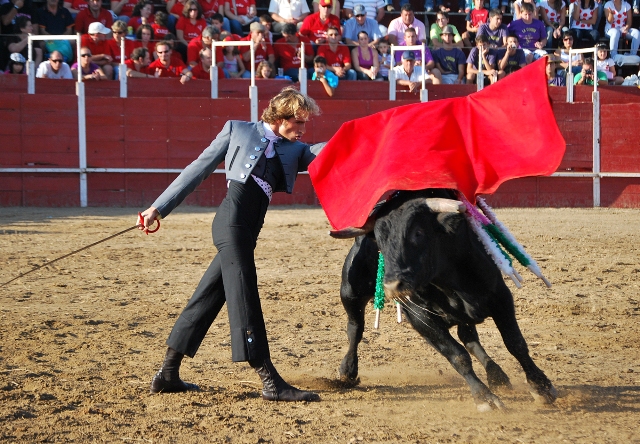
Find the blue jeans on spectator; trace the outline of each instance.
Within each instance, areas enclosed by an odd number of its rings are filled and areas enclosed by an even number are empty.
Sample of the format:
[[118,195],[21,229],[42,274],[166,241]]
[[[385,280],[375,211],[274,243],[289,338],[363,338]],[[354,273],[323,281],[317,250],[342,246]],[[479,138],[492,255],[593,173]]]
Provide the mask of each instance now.
[[357,72],[353,69],[349,69],[346,73],[345,79],[344,77],[343,79],[341,78],[340,80],[356,80],[358,76],[357,77]]
[[598,10],[598,14],[596,22],[593,28],[597,30],[600,29],[600,25],[602,18],[604,14],[604,4],[607,2],[604,0],[600,0],[600,2],[596,3]]
[[436,2],[434,5],[434,0],[425,0],[425,2],[424,6],[426,11],[432,11],[437,7],[441,6],[442,4],[442,0],[436,0]]
[[[231,19],[228,19],[230,27],[230,32],[234,34],[241,36],[245,35],[244,34],[241,23],[239,21]],[[250,23],[255,22],[259,20],[259,17],[255,16],[250,22],[245,25],[247,25]]]
[[[575,29],[575,28],[571,30],[575,37],[575,48],[584,48],[589,47],[595,45],[598,41],[600,36],[598,31],[594,29],[590,30],[584,29]],[[587,41],[584,43],[582,42]]]

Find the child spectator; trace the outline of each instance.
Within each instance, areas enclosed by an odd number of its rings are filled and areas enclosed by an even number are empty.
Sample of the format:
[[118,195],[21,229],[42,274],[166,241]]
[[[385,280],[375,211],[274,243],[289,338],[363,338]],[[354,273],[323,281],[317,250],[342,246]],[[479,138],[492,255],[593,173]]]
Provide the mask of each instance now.
[[[431,46],[435,49],[442,47],[442,43],[441,34],[442,30],[445,26],[449,25],[449,17],[446,11],[438,11],[436,15],[436,23],[432,24],[430,30],[430,34]],[[456,27],[450,24],[454,33],[454,46],[462,48],[463,46],[462,38],[459,33]]]
[[78,12],[75,19],[75,31],[83,34],[87,34],[90,23],[99,22],[104,26],[108,28],[113,24],[114,20],[110,12],[102,7],[102,0],[87,0],[88,7]]
[[337,88],[339,81],[338,76],[337,76],[329,70],[327,68],[327,62],[325,58],[321,56],[316,56],[314,59],[314,72],[312,76],[312,80],[321,82],[328,96],[332,97],[336,88]]
[[92,22],[88,28],[88,34],[83,35],[81,38],[81,46],[88,48],[88,52],[93,55],[91,57],[93,63],[100,66],[101,70],[108,79],[113,79],[113,69],[111,65],[113,60],[109,43],[106,40],[106,35],[110,34],[110,29],[105,27],[101,22]]
[[162,77],[179,77],[182,84],[183,84],[191,80],[192,76],[191,72],[184,63],[171,57],[172,51],[170,44],[166,41],[161,41],[156,43],[155,48],[155,52],[158,57],[158,59],[151,63],[148,68],[149,73],[153,75],[157,78]]
[[601,44],[597,46],[597,52],[596,69],[598,72],[602,72],[606,74],[609,84],[620,85],[625,81],[621,76],[617,76],[614,60],[609,56],[609,52],[608,48],[606,44]]
[[[261,23],[257,22],[253,22],[250,26],[250,35],[243,39],[243,40],[252,42],[254,49],[254,59],[257,73],[259,64],[263,61],[268,61],[275,64],[275,54],[272,45],[265,41],[264,35],[265,29]],[[251,51],[249,46],[242,46],[240,49],[242,53],[242,58],[246,65],[250,67],[251,57]],[[250,78],[251,72],[250,68],[245,71],[244,78]]]
[[329,70],[338,76],[341,80],[356,80],[356,73],[352,68],[353,59],[350,51],[348,47],[341,43],[341,37],[339,29],[331,25],[327,32],[328,43],[319,46],[318,51],[318,55],[324,58]]
[[151,24],[155,35],[157,39],[161,39],[169,33],[168,22],[168,16],[166,12],[162,11],[157,11],[154,16],[154,23]]
[[534,18],[538,19],[539,15],[536,3],[536,0],[515,0],[513,3],[513,9],[514,11],[513,16],[513,20],[518,20],[522,18],[522,5],[525,3],[529,3],[534,7],[534,11],[532,13]]
[[48,60],[41,63],[38,67],[36,74],[36,78],[65,79],[74,79],[69,66],[64,60],[61,52],[57,51],[52,51]]
[[554,44],[561,38],[566,20],[566,6],[564,0],[542,0],[539,7],[541,14],[541,19],[546,26],[548,46],[553,47],[558,46]]
[[581,72],[577,74],[574,78],[574,85],[583,85],[594,86],[594,80],[597,76],[598,85],[607,85],[608,83],[607,75],[603,72],[594,70],[594,62],[593,58],[586,58],[583,63]]
[[74,63],[71,67],[71,71],[74,79],[78,81],[78,76],[81,75],[83,80],[107,80],[107,77],[100,66],[92,62],[92,55],[90,49],[86,47],[82,47],[80,53],[80,73],[79,71],[78,62]]
[[353,61],[354,69],[357,75],[357,80],[382,80],[382,77],[379,72],[379,62],[377,52],[369,46],[370,41],[369,37],[365,31],[361,31],[358,35],[359,45],[352,50],[351,57]]
[[453,41],[453,31],[450,26],[446,26],[441,33],[441,37],[443,40],[443,47],[438,49],[433,52],[434,60],[438,69],[441,73],[442,81],[443,84],[462,84],[465,76],[465,56],[461,49],[454,46]]
[[490,83],[497,82],[499,73],[496,69],[496,55],[493,49],[489,48],[489,42],[487,37],[483,35],[481,36],[477,36],[475,41],[476,47],[471,50],[467,59],[467,72],[466,76],[467,80],[467,84],[471,84],[475,83],[477,75],[480,70],[479,65],[481,59],[482,61],[482,71],[485,77],[488,77]]
[[272,27],[273,20],[269,14],[262,14],[259,19],[260,23],[264,26],[265,30],[264,34],[265,40],[266,41],[270,43],[273,43],[273,35],[271,31]]
[[613,56],[617,55],[618,46],[621,36],[626,40],[631,40],[631,55],[636,55],[640,42],[640,31],[632,27],[632,12],[630,4],[623,0],[609,0],[604,6],[604,10],[607,21],[605,25],[605,32],[609,38],[610,50],[610,54]]
[[224,65],[223,70],[226,78],[241,78],[245,71],[245,67],[241,57],[240,56],[237,47],[233,46],[224,46],[223,49],[223,57]]
[[548,86],[566,86],[566,76],[558,74],[558,63],[560,60],[557,55],[553,54],[548,56],[546,68],[546,73],[548,84]]
[[256,70],[256,78],[270,79],[274,77],[275,70],[274,69],[273,64],[266,60],[263,60],[258,66]]
[[139,47],[134,49],[129,58],[125,62],[127,68],[126,73],[127,77],[139,77],[144,78],[153,77],[153,74],[149,74],[148,68],[151,62],[151,57],[149,51],[145,48]]
[[25,63],[26,65],[26,60],[22,54],[18,53],[12,53],[9,58],[9,60],[5,74],[26,74]]
[[149,0],[139,0],[139,1],[134,8],[132,15],[128,23],[128,26],[133,28],[134,32],[136,32],[140,26],[144,24],[153,25],[154,21],[154,8],[153,3]]
[[177,40],[186,47],[191,40],[195,38],[199,38],[202,32],[207,25],[206,21],[203,19],[201,6],[199,4],[196,0],[188,0],[185,4],[183,9],[182,16],[178,21],[176,25],[176,30]]
[[379,64],[380,74],[385,81],[388,80],[388,75],[391,63],[391,56],[389,52],[390,47],[388,41],[382,40],[378,43],[377,48],[379,55]]
[[[573,10],[572,17],[573,19],[571,27],[576,37],[576,47],[580,48],[585,47],[592,46],[599,40],[599,33],[596,29],[596,23],[599,17],[598,8],[594,0],[580,0],[572,3]],[[586,40],[584,44],[582,42]]]
[[477,35],[486,35],[489,39],[490,48],[503,48],[506,44],[508,34],[507,27],[502,23],[503,15],[499,9],[492,9],[489,14],[489,19],[488,23],[480,25]]
[[474,41],[481,25],[486,24],[489,16],[489,11],[484,8],[484,0],[474,0],[474,7],[471,11],[467,13],[466,22],[466,31],[462,35],[463,42],[466,47],[472,47],[471,42]]
[[560,59],[560,66],[566,70],[566,71],[571,70],[575,75],[581,71],[583,62],[582,61],[582,53],[572,53],[572,60],[569,60],[569,51],[573,46],[574,39],[573,35],[571,31],[566,31],[563,35],[563,47],[559,48],[555,51],[555,55]]
[[510,35],[507,39],[507,43],[505,48],[501,48],[497,50],[496,57],[498,64],[499,75],[508,75],[526,66],[526,57],[523,50],[518,47],[518,38],[514,35]]
[[535,7],[530,3],[523,3],[521,13],[522,18],[511,22],[508,27],[509,34],[517,34],[522,49],[524,50],[528,64],[547,54],[544,50],[547,42],[546,33],[546,29],[543,22],[533,17]]

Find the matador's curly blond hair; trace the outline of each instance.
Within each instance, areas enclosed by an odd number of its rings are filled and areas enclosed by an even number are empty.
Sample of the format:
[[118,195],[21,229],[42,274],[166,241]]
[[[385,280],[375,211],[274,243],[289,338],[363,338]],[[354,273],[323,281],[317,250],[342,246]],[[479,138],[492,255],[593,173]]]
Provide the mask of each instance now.
[[320,114],[320,109],[314,100],[292,87],[286,87],[277,95],[271,99],[269,104],[263,112],[262,117],[263,121],[270,124],[280,120],[287,120],[293,117],[299,118],[302,117],[309,117]]

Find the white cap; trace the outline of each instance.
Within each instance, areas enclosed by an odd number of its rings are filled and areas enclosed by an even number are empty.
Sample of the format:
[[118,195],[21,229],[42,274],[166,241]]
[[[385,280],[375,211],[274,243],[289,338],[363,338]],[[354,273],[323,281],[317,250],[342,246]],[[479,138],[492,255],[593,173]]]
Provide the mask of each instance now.
[[88,30],[88,34],[99,34],[97,33],[105,34],[109,34],[110,32],[111,31],[100,22],[94,22],[89,25]]

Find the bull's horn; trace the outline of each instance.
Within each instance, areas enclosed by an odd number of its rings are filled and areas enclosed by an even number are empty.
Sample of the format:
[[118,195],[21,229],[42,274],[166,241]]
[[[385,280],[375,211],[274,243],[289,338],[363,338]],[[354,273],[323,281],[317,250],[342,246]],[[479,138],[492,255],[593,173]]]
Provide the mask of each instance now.
[[357,227],[348,227],[341,230],[333,230],[329,232],[330,236],[337,239],[345,239],[354,238],[363,235],[367,234],[373,231],[375,224],[376,219],[372,214],[367,220],[363,226],[359,228]]
[[466,208],[464,204],[460,201],[450,199],[440,198],[427,198],[425,200],[428,207],[434,212],[458,212],[462,213],[466,212]]

